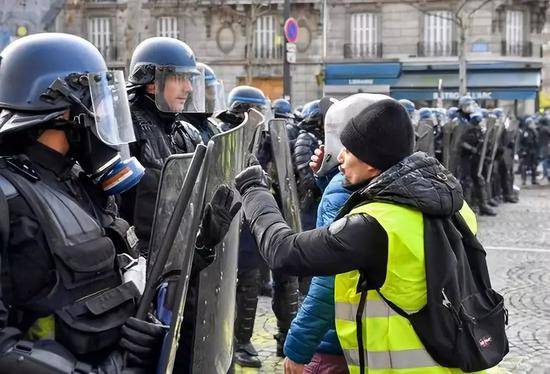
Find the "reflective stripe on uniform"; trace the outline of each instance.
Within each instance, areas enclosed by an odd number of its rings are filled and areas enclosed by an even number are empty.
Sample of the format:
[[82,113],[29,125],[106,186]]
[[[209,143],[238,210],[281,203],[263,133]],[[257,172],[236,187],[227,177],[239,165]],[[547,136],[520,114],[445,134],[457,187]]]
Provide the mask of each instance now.
[[[365,307],[362,314],[363,317],[375,318],[380,317],[386,317],[396,315],[398,314],[390,308],[385,301],[381,299],[377,300],[371,300],[367,299]],[[358,304],[347,303],[343,302],[335,302],[335,317],[339,319],[351,321],[355,321],[357,313],[358,308]]]
[[[394,351],[369,351],[365,361],[368,368],[373,370],[386,369],[404,369],[414,367],[428,367],[437,366],[437,364],[425,349],[410,349],[412,350]],[[358,350],[353,349],[343,350],[347,363],[359,367],[359,354]]]

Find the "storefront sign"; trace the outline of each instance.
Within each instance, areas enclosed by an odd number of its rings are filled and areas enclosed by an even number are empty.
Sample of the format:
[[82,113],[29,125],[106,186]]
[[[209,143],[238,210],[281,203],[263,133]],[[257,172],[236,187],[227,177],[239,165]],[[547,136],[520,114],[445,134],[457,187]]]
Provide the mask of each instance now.
[[[492,99],[493,97],[492,98],[493,93],[490,91],[475,91],[473,92],[468,92],[467,95],[471,96],[474,100],[485,99]],[[462,95],[459,94],[459,92],[442,92],[442,99],[445,100],[458,100]],[[437,92],[433,92],[432,96],[435,101],[439,98],[439,93]]]

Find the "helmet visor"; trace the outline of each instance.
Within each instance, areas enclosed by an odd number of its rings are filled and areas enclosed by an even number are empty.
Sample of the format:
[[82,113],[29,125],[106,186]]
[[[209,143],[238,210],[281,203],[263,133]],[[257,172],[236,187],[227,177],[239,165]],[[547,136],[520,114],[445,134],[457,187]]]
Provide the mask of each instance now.
[[207,82],[205,88],[205,105],[206,113],[215,113],[223,111],[226,109],[225,102],[225,94],[224,89],[223,82],[219,80],[214,80],[211,82]]
[[106,71],[104,72],[88,74],[88,79],[95,125],[94,131],[100,140],[106,144],[115,146],[129,143],[135,141],[135,137],[126,90],[124,75],[122,71]]
[[158,109],[163,112],[172,113],[205,113],[205,90],[204,73],[202,68],[194,67],[171,67],[157,67],[155,73],[155,102]]

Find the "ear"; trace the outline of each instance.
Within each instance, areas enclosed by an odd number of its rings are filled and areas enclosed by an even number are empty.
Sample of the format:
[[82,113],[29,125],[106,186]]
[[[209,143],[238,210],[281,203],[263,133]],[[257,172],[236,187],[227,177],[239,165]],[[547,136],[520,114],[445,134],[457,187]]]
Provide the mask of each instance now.
[[366,166],[369,173],[370,174],[374,176],[377,176],[383,172],[381,170],[374,167],[370,165],[365,163]]

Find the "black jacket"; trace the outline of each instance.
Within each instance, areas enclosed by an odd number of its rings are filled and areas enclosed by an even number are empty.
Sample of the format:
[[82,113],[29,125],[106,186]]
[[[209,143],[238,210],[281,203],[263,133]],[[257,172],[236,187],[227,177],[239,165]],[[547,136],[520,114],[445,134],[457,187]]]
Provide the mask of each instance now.
[[272,196],[267,189],[258,187],[249,189],[243,196],[243,204],[245,215],[251,226],[261,253],[271,268],[298,275],[333,275],[357,269],[363,272],[368,289],[378,288],[384,283],[386,269],[388,240],[385,231],[374,218],[366,214],[350,216],[346,216],[353,208],[369,202],[378,201],[388,202],[409,206],[419,210],[426,216],[447,217],[457,212],[463,205],[462,189],[457,179],[435,159],[421,152],[417,152],[384,172],[351,196],[332,225],[327,228],[321,228],[295,234],[285,222]]

